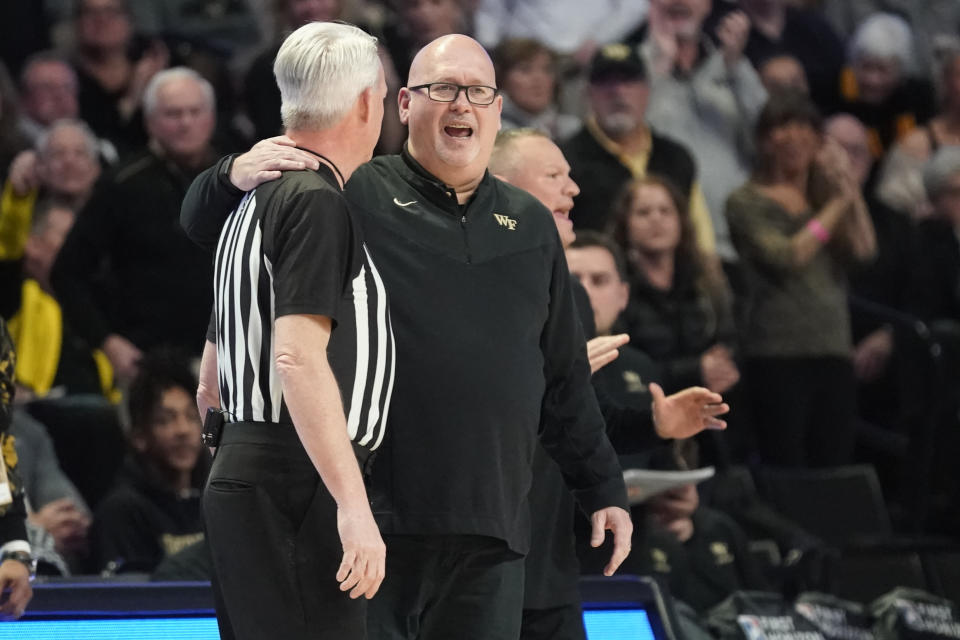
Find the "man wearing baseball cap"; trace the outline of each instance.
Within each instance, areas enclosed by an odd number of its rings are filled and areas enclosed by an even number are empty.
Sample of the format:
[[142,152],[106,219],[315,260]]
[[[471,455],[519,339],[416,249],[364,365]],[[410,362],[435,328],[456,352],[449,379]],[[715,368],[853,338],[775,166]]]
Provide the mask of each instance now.
[[581,188],[572,216],[578,228],[604,230],[608,222],[611,205],[627,181],[652,173],[667,177],[689,196],[698,246],[710,255],[715,251],[713,229],[697,178],[697,169],[690,153],[680,144],[651,130],[645,120],[649,89],[646,66],[635,47],[617,43],[602,46],[593,57],[588,73],[588,99],[591,113],[581,131],[563,145],[562,149],[571,166],[571,176]]

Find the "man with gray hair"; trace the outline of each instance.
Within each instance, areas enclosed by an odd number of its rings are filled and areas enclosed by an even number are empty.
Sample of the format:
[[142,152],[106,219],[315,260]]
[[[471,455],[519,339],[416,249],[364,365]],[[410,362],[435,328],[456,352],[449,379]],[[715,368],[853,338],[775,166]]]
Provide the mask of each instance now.
[[242,200],[226,221],[216,250],[214,314],[202,360],[198,404],[201,411],[218,407],[226,419],[217,451],[204,495],[204,515],[214,569],[223,598],[218,611],[222,635],[239,639],[360,640],[366,638],[366,601],[376,593],[385,574],[385,549],[364,487],[363,471],[383,439],[393,385],[393,334],[383,283],[342,195],[343,184],[359,166],[370,159],[380,133],[386,85],[375,38],[350,25],[312,22],[296,30],[281,45],[273,67],[282,98],[281,116],[292,144],[289,171],[267,184],[250,183]]
[[929,81],[912,76],[913,36],[909,24],[899,15],[888,13],[876,13],[864,20],[852,35],[848,47],[848,65],[841,75],[838,102],[831,111],[845,111],[861,120],[868,128],[871,141],[871,152],[878,161],[894,141],[905,136],[919,124],[923,124],[936,112],[932,86]]
[[[53,268],[52,283],[67,320],[90,345],[103,349],[119,379],[131,379],[142,351],[162,345],[177,347],[197,356],[201,349],[212,299],[209,283],[213,274],[208,255],[193,245],[176,225],[179,206],[192,178],[214,158],[210,145],[215,120],[212,88],[198,73],[186,68],[173,68],[155,75],[145,93],[145,122],[150,138],[147,148],[113,170],[94,189],[64,245]],[[112,280],[109,290],[104,280]]]

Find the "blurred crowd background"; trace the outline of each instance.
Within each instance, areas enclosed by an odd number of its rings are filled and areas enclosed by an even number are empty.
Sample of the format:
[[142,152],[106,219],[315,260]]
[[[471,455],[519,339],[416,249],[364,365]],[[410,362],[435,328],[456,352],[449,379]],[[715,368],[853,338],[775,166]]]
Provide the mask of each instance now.
[[634,510],[645,538],[635,543],[631,571],[656,575],[699,611],[739,588],[795,589],[813,586],[865,601],[900,583],[947,595],[960,593],[958,481],[960,382],[960,1],[942,0],[37,0],[0,3],[0,313],[9,320],[18,353],[15,433],[30,504],[32,538],[47,574],[154,572],[161,577],[206,576],[198,500],[209,458],[200,445],[193,365],[201,350],[211,306],[212,261],[178,227],[179,205],[192,178],[223,154],[244,151],[255,141],[281,133],[280,97],[272,75],[272,60],[284,35],[307,21],[343,19],[378,36],[389,89],[379,153],[398,153],[406,137],[394,104],[416,50],[444,33],[470,33],[490,50],[503,98],[503,128],[536,128],[560,146],[575,184],[568,263],[588,291],[599,333],[629,333],[630,345],[597,380],[624,404],[650,405],[646,385],[655,380],[669,392],[699,384],[724,394],[732,407],[728,428],[624,464],[670,469],[715,465],[718,475],[706,484],[674,490]]

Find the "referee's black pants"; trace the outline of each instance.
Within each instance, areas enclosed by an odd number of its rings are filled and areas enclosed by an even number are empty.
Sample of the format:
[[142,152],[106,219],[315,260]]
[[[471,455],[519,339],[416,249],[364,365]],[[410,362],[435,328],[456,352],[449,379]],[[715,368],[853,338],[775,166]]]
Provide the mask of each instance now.
[[385,535],[386,550],[386,576],[378,592],[369,603],[368,626],[370,640],[517,640],[520,634],[524,573],[523,558],[509,549],[504,541],[490,537],[469,535]]
[[262,640],[269,637],[290,640],[363,640],[366,636],[366,599],[351,600],[340,588],[335,576],[343,555],[336,523],[336,506],[304,450],[292,425],[239,423],[225,425],[203,496],[204,517],[213,564],[223,600],[217,606],[220,622],[228,620],[236,640]]

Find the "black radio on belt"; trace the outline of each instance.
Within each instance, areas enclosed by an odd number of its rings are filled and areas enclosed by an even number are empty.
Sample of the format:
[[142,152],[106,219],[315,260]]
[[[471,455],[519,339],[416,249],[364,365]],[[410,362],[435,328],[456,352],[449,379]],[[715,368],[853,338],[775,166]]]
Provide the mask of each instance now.
[[202,443],[208,447],[218,447],[225,422],[225,412],[216,408],[210,407],[207,411],[204,422],[201,438]]

